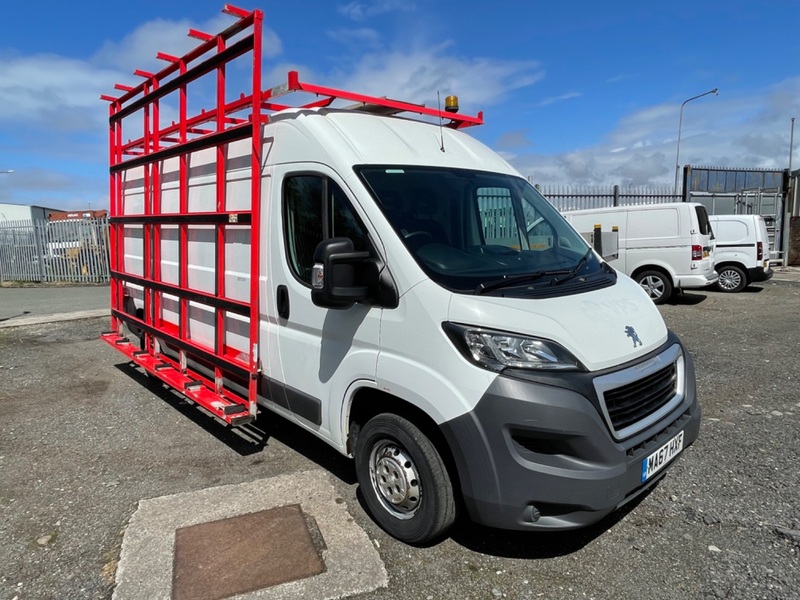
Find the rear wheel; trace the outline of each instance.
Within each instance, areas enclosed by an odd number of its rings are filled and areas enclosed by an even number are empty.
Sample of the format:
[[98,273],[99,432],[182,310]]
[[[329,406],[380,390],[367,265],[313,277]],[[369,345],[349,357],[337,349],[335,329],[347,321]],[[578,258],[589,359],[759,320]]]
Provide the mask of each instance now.
[[397,415],[387,413],[378,415],[366,423],[358,435],[355,452],[355,468],[360,487],[368,508],[378,525],[395,538],[410,544],[422,544],[440,536],[454,523],[456,511],[452,484],[443,460],[430,440],[411,422]]
[[636,281],[645,291],[655,304],[663,304],[672,296],[673,288],[670,278],[661,271],[653,270],[648,270],[640,273],[636,276]]
[[745,272],[739,267],[732,265],[728,265],[718,269],[719,278],[717,282],[717,286],[720,291],[731,293],[739,292],[747,286],[747,280]]

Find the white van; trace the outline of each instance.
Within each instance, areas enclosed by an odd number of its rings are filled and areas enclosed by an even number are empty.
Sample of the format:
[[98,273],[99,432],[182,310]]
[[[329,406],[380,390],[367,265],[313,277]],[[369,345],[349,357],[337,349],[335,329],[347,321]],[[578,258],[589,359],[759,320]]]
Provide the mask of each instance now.
[[[260,48],[259,29],[229,46],[209,40],[199,50],[226,50],[175,77],[176,61],[145,85],[111,98],[112,327],[101,337],[125,357],[229,425],[283,418],[323,440],[335,451],[352,458],[366,507],[379,525],[405,543],[422,543],[442,535],[461,511],[482,524],[509,529],[567,529],[590,525],[652,487],[676,457],[698,437],[701,419],[692,357],[639,286],[607,265],[540,193],[499,155],[460,129],[483,119],[458,113],[449,98],[445,110],[305,84],[293,71],[287,83],[265,91],[259,89],[193,116],[183,111],[177,124],[156,127],[145,137],[128,141],[123,122],[141,130],[141,115],[194,87],[186,84],[206,74],[217,78],[222,66],[249,46]],[[309,104],[291,109],[275,104],[274,97],[287,91],[310,92]],[[261,18],[256,10],[221,34],[223,41]],[[177,135],[208,121],[216,131],[180,140]],[[126,337],[125,324],[142,335],[141,345]],[[357,103],[356,107],[327,107],[333,99]]]
[[619,256],[609,264],[637,281],[656,304],[665,303],[676,290],[704,288],[714,283],[718,276],[714,269],[714,249],[713,234],[705,207],[698,203],[664,203],[645,205],[603,208],[566,212],[565,217],[580,231],[591,231],[595,225],[600,225],[605,232],[617,226],[619,234]]
[[760,215],[746,214],[737,215],[709,215],[716,242],[715,253],[715,268],[719,275],[717,286],[722,292],[739,292],[752,283],[765,281],[774,276],[769,264],[770,250],[768,232],[764,218]]

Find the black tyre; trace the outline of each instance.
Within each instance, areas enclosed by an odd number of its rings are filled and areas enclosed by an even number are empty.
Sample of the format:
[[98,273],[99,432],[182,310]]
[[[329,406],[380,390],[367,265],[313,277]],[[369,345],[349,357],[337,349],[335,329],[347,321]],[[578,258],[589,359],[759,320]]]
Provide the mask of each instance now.
[[640,273],[636,276],[636,281],[645,291],[655,304],[663,304],[672,296],[673,290],[673,286],[670,278],[661,271],[653,270],[647,270]]
[[357,477],[366,505],[377,524],[393,537],[410,544],[423,544],[441,536],[454,522],[456,514],[454,494],[450,477],[440,455],[429,439],[412,422],[393,414],[380,414],[366,423],[358,435],[355,452],[355,465]]
[[743,269],[733,265],[727,265],[718,269],[719,278],[717,282],[717,286],[720,291],[730,293],[741,292],[747,285],[747,276]]

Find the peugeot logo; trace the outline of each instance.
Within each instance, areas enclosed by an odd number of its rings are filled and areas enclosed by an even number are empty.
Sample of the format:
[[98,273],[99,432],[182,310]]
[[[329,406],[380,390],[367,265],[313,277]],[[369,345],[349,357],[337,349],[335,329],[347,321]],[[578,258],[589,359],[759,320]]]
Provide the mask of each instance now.
[[626,336],[631,338],[633,343],[633,347],[642,346],[643,344],[634,328],[628,324],[625,329]]

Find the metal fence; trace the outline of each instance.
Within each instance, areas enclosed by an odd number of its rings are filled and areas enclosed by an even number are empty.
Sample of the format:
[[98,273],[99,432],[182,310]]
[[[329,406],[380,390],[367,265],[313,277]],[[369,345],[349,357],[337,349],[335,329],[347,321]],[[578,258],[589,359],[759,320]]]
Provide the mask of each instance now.
[[611,207],[616,206],[651,204],[671,202],[680,202],[684,198],[680,195],[675,195],[671,186],[652,187],[646,186],[586,186],[536,185],[537,189],[561,212],[576,210]]
[[49,221],[44,220],[10,221],[0,221],[0,281],[104,283],[109,281],[108,218]]

